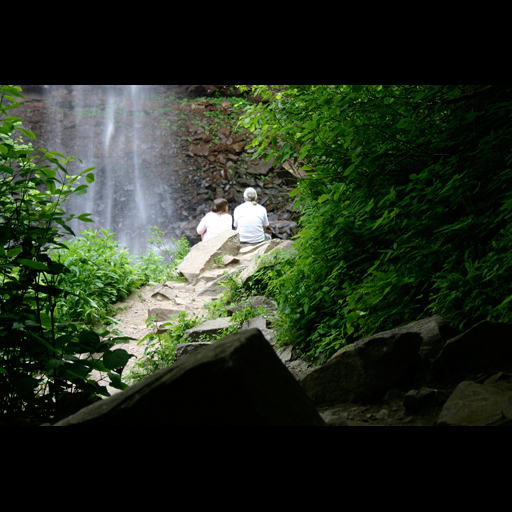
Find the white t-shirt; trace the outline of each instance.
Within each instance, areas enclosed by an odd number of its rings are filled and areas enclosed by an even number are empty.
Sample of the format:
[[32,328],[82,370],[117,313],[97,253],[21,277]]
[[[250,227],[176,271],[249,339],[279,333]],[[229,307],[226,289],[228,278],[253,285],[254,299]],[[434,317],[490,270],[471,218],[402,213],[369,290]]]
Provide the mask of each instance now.
[[208,212],[203,218],[197,228],[198,235],[204,233],[203,242],[210,239],[225,231],[232,229],[233,217],[228,213],[218,214],[213,212]]
[[238,230],[240,237],[240,242],[249,243],[256,243],[261,242],[265,239],[263,226],[269,226],[266,209],[261,205],[258,204],[254,205],[251,201],[247,201],[234,209],[234,226]]

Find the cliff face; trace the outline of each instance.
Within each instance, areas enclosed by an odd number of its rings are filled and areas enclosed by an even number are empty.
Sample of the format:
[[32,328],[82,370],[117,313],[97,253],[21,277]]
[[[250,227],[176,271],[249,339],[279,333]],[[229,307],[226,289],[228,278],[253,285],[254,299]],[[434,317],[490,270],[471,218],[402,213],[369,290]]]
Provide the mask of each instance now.
[[195,228],[216,197],[226,197],[231,212],[243,199],[243,190],[250,185],[258,190],[260,201],[267,209],[274,237],[287,238],[295,234],[297,217],[288,194],[297,179],[291,166],[273,166],[272,162],[251,160],[254,150],[247,147],[251,139],[250,133],[236,125],[247,98],[230,85],[62,86],[22,86],[26,100],[16,112],[24,121],[24,125],[38,136],[35,146],[69,155],[75,155],[83,161],[70,163],[69,171],[73,173],[94,166],[96,179],[85,196],[76,197],[66,208],[73,213],[92,212],[95,224],[72,226],[76,232],[86,228],[110,228],[131,250],[140,251],[145,249],[150,226],[157,226],[176,239],[185,234],[192,243],[199,241]]

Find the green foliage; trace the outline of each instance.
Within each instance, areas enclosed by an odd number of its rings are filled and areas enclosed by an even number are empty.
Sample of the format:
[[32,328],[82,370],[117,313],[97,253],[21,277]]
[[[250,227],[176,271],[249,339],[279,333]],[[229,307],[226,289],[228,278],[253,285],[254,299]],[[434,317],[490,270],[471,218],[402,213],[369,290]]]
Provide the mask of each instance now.
[[[17,98],[23,98],[20,88],[15,86],[0,86],[0,413],[16,414],[47,419],[59,412],[60,405],[71,392],[80,392],[88,401],[99,395],[108,395],[106,388],[88,378],[94,369],[109,374],[113,386],[123,388],[120,375],[129,356],[123,349],[111,350],[116,343],[125,342],[126,338],[111,338],[109,332],[99,333],[83,329],[72,322],[58,322],[55,312],[62,293],[61,281],[69,271],[63,264],[51,259],[47,249],[52,246],[62,246],[60,240],[63,234],[74,234],[67,224],[75,215],[67,216],[61,206],[71,194],[86,193],[87,185],[78,183],[82,176],[89,183],[93,181],[92,167],[75,176],[67,175],[66,164],[74,159],[42,148],[36,152],[21,136],[35,139],[35,135],[23,127],[21,118],[8,115],[18,104]],[[87,222],[90,214],[81,214],[78,219]],[[100,359],[90,354],[101,354]]]
[[129,257],[127,249],[120,247],[113,234],[108,230],[88,230],[81,232],[82,237],[76,237],[66,242],[65,247],[55,248],[51,253],[52,260],[66,267],[68,272],[58,277],[57,284],[64,292],[57,300],[56,313],[60,321],[75,322],[82,322],[91,326],[112,321],[107,315],[112,313],[111,308],[112,304],[126,297],[134,290],[140,287],[145,281],[138,268]]
[[292,85],[288,86],[256,86],[254,91],[270,101],[249,107],[241,123],[255,134],[256,158],[276,156],[276,162],[290,160],[308,173],[291,194],[302,213],[295,263],[272,286],[277,295],[286,334],[302,350],[314,356],[320,353],[330,354],[345,343],[437,313],[458,328],[465,328],[482,319],[512,321],[510,280],[506,278],[512,268],[511,238],[512,172],[510,165],[512,97],[511,86],[405,85]]
[[147,376],[173,364],[176,359],[176,348],[179,343],[185,342],[183,337],[186,330],[193,328],[203,320],[202,317],[194,317],[187,319],[185,311],[181,311],[175,321],[162,324],[169,328],[165,334],[158,334],[156,331],[156,325],[153,318],[148,319],[148,326],[154,325],[155,332],[148,334],[138,342],[138,345],[146,344],[143,355],[135,364],[126,377],[129,383],[135,383]]

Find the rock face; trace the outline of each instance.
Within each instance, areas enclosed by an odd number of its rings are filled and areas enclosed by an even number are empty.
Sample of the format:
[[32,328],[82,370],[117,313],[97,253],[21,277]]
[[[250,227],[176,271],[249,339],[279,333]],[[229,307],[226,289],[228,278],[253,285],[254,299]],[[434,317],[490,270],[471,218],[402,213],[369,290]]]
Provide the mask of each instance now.
[[256,328],[231,335],[216,343],[184,358],[173,365],[150,376],[120,393],[85,408],[55,425],[59,426],[275,426],[322,426],[323,421],[303,390],[279,359],[269,344]]
[[[269,163],[253,157],[255,149],[247,147],[254,137],[249,130],[236,126],[243,108],[237,99],[220,103],[209,95],[218,94],[252,99],[229,85],[151,85],[135,86],[113,85],[82,85],[22,86],[25,98],[16,112],[24,121],[24,125],[38,136],[33,147],[41,146],[66,155],[76,154],[89,167],[97,167],[94,184],[90,186],[87,197],[94,196],[92,211],[87,208],[85,196],[78,196],[75,214],[90,211],[99,225],[121,235],[129,247],[144,247],[148,239],[148,226],[157,226],[176,239],[186,236],[191,244],[200,242],[196,228],[216,197],[222,196],[227,200],[230,213],[243,201],[243,191],[248,186],[254,187],[269,213],[270,229],[276,238],[290,238],[296,230],[293,226],[278,224],[290,221],[295,223],[300,217],[290,201],[289,192],[296,184],[301,174],[292,174],[279,162],[261,174],[249,172],[255,168],[265,169]],[[144,179],[135,180],[138,168],[145,170]],[[70,174],[75,174],[79,167],[78,163],[70,163]],[[181,102],[184,97],[193,101]],[[141,207],[141,196],[145,205]]]

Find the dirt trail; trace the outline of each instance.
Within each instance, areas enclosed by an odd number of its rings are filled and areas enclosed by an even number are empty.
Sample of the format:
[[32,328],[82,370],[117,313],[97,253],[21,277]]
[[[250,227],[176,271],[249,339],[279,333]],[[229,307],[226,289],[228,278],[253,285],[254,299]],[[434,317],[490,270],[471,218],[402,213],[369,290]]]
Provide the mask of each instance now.
[[[118,311],[114,317],[119,323],[114,326],[122,335],[135,338],[127,343],[117,345],[116,348],[122,348],[136,357],[130,359],[123,372],[124,377],[134,365],[135,361],[143,355],[146,344],[137,345],[143,337],[152,332],[152,328],[146,325],[150,308],[165,307],[173,307],[187,312],[187,317],[195,315],[206,316],[207,310],[203,308],[206,301],[213,300],[211,296],[202,298],[197,295],[205,286],[200,284],[195,287],[187,283],[167,281],[166,287],[176,293],[174,300],[164,299],[161,295],[155,296],[156,291],[165,285],[153,283],[145,285],[125,299],[113,305]],[[107,375],[93,372],[93,377],[106,386],[111,395],[121,391],[107,385],[110,381]]]

